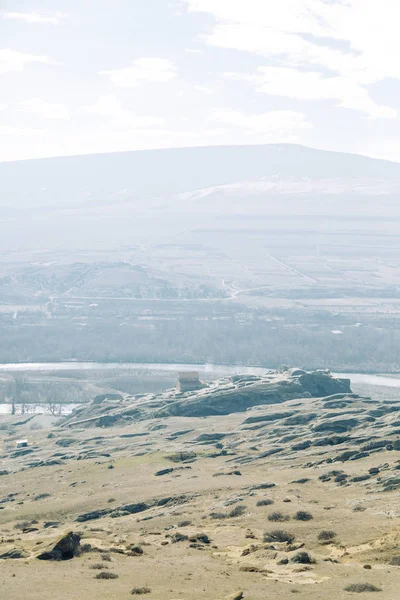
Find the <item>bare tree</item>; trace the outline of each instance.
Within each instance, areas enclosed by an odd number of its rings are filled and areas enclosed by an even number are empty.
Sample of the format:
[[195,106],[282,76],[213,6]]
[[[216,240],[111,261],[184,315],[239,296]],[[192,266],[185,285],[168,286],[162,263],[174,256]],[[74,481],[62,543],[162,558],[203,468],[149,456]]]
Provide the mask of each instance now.
[[63,405],[52,400],[48,400],[47,404],[47,408],[49,412],[52,416],[61,416],[63,411]]
[[19,406],[22,414],[28,413],[29,406],[26,400],[27,385],[26,378],[20,374],[15,374],[13,384],[12,407],[12,414],[16,414],[16,407]]

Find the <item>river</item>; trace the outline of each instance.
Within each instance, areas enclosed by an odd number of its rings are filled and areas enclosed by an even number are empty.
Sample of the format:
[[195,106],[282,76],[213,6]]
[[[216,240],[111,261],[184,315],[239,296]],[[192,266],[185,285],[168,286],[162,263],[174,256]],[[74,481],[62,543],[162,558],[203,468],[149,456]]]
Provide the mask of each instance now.
[[79,371],[92,370],[126,370],[170,371],[195,370],[204,373],[223,372],[228,375],[246,372],[252,374],[259,374],[264,373],[270,369],[259,367],[251,367],[240,365],[235,366],[219,365],[215,365],[210,363],[202,364],[142,363],[113,363],[65,361],[67,362],[49,363],[4,363],[0,364],[0,372],[41,372],[70,371],[75,370]]
[[[125,370],[174,372],[192,370],[196,371],[209,377],[214,373],[226,375],[231,375],[245,373],[257,375],[265,373],[272,369],[261,367],[254,367],[243,365],[224,365],[208,363],[202,364],[156,363],[112,363],[65,361],[66,362],[46,363],[0,363],[0,372],[43,372],[101,370]],[[377,386],[400,387],[400,377],[381,374],[339,373],[334,373],[334,375],[339,377],[350,378],[353,383]]]

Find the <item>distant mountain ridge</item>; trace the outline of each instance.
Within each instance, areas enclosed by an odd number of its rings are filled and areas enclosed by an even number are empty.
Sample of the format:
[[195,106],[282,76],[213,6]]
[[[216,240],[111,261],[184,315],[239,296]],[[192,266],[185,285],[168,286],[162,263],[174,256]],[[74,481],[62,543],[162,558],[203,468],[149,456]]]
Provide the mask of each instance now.
[[217,186],[231,186],[236,184],[272,180],[283,182],[291,181],[341,181],[349,180],[375,193],[382,193],[382,182],[385,182],[385,194],[397,189],[400,184],[400,164],[357,155],[318,150],[297,145],[274,144],[251,146],[218,146],[139,151],[107,154],[87,155],[0,163],[0,207],[11,205],[20,208],[36,206],[77,205],[87,205],[93,202],[112,202],[127,198],[146,198],[185,193]]

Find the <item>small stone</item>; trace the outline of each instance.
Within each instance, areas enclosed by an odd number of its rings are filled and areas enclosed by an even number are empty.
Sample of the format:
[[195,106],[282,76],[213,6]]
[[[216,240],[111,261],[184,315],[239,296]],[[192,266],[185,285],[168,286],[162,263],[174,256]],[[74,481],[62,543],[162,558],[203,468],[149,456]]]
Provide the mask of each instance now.
[[244,596],[243,592],[241,591],[225,596],[224,600],[242,600]]

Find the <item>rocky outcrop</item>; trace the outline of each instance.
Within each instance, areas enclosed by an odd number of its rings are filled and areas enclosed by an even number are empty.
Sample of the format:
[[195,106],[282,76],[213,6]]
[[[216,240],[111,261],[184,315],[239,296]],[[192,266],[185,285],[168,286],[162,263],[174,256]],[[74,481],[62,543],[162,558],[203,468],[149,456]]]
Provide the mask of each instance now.
[[328,431],[330,432],[341,433],[349,431],[355,428],[360,423],[359,419],[353,418],[346,418],[338,417],[333,419],[323,420],[314,426],[313,430],[317,432],[324,432]]
[[316,372],[301,374],[298,379],[304,391],[308,391],[313,397],[325,397],[342,393],[351,393],[350,384],[350,379],[341,379],[332,377],[328,371],[317,371]]
[[338,393],[351,392],[350,385],[350,380],[343,380],[332,377],[329,372],[318,372],[292,376],[286,373],[266,378],[261,377],[255,380],[252,376],[251,381],[241,381],[238,385],[231,382],[210,387],[197,393],[170,403],[155,411],[152,416],[157,417],[177,416],[200,417],[215,415],[225,415],[237,412],[243,412],[252,407],[263,405],[279,404],[292,399],[308,397],[323,397]]
[[[350,380],[334,378],[328,371],[319,371],[308,373],[298,369],[282,372],[266,372],[265,376],[245,375],[237,375],[210,383],[206,388],[188,391],[184,393],[171,390],[155,395],[132,397],[122,403],[105,400],[100,404],[92,404],[79,415],[79,420],[73,417],[66,421],[66,425],[108,427],[149,419],[174,416],[195,417],[204,417],[216,415],[226,415],[238,412],[244,412],[254,407],[279,404],[293,399],[330,397],[336,394],[351,394]],[[256,415],[249,415],[249,423],[273,420],[271,416]],[[290,418],[295,413],[291,412],[276,418]]]
[[26,558],[29,556],[28,554],[24,549],[16,547],[12,547],[0,553],[0,559],[21,559]]
[[60,538],[56,543],[51,545],[45,550],[41,549],[40,554],[36,557],[40,560],[54,560],[58,561],[71,559],[78,554],[78,551],[80,544],[81,537],[78,533],[70,532],[69,533]]

